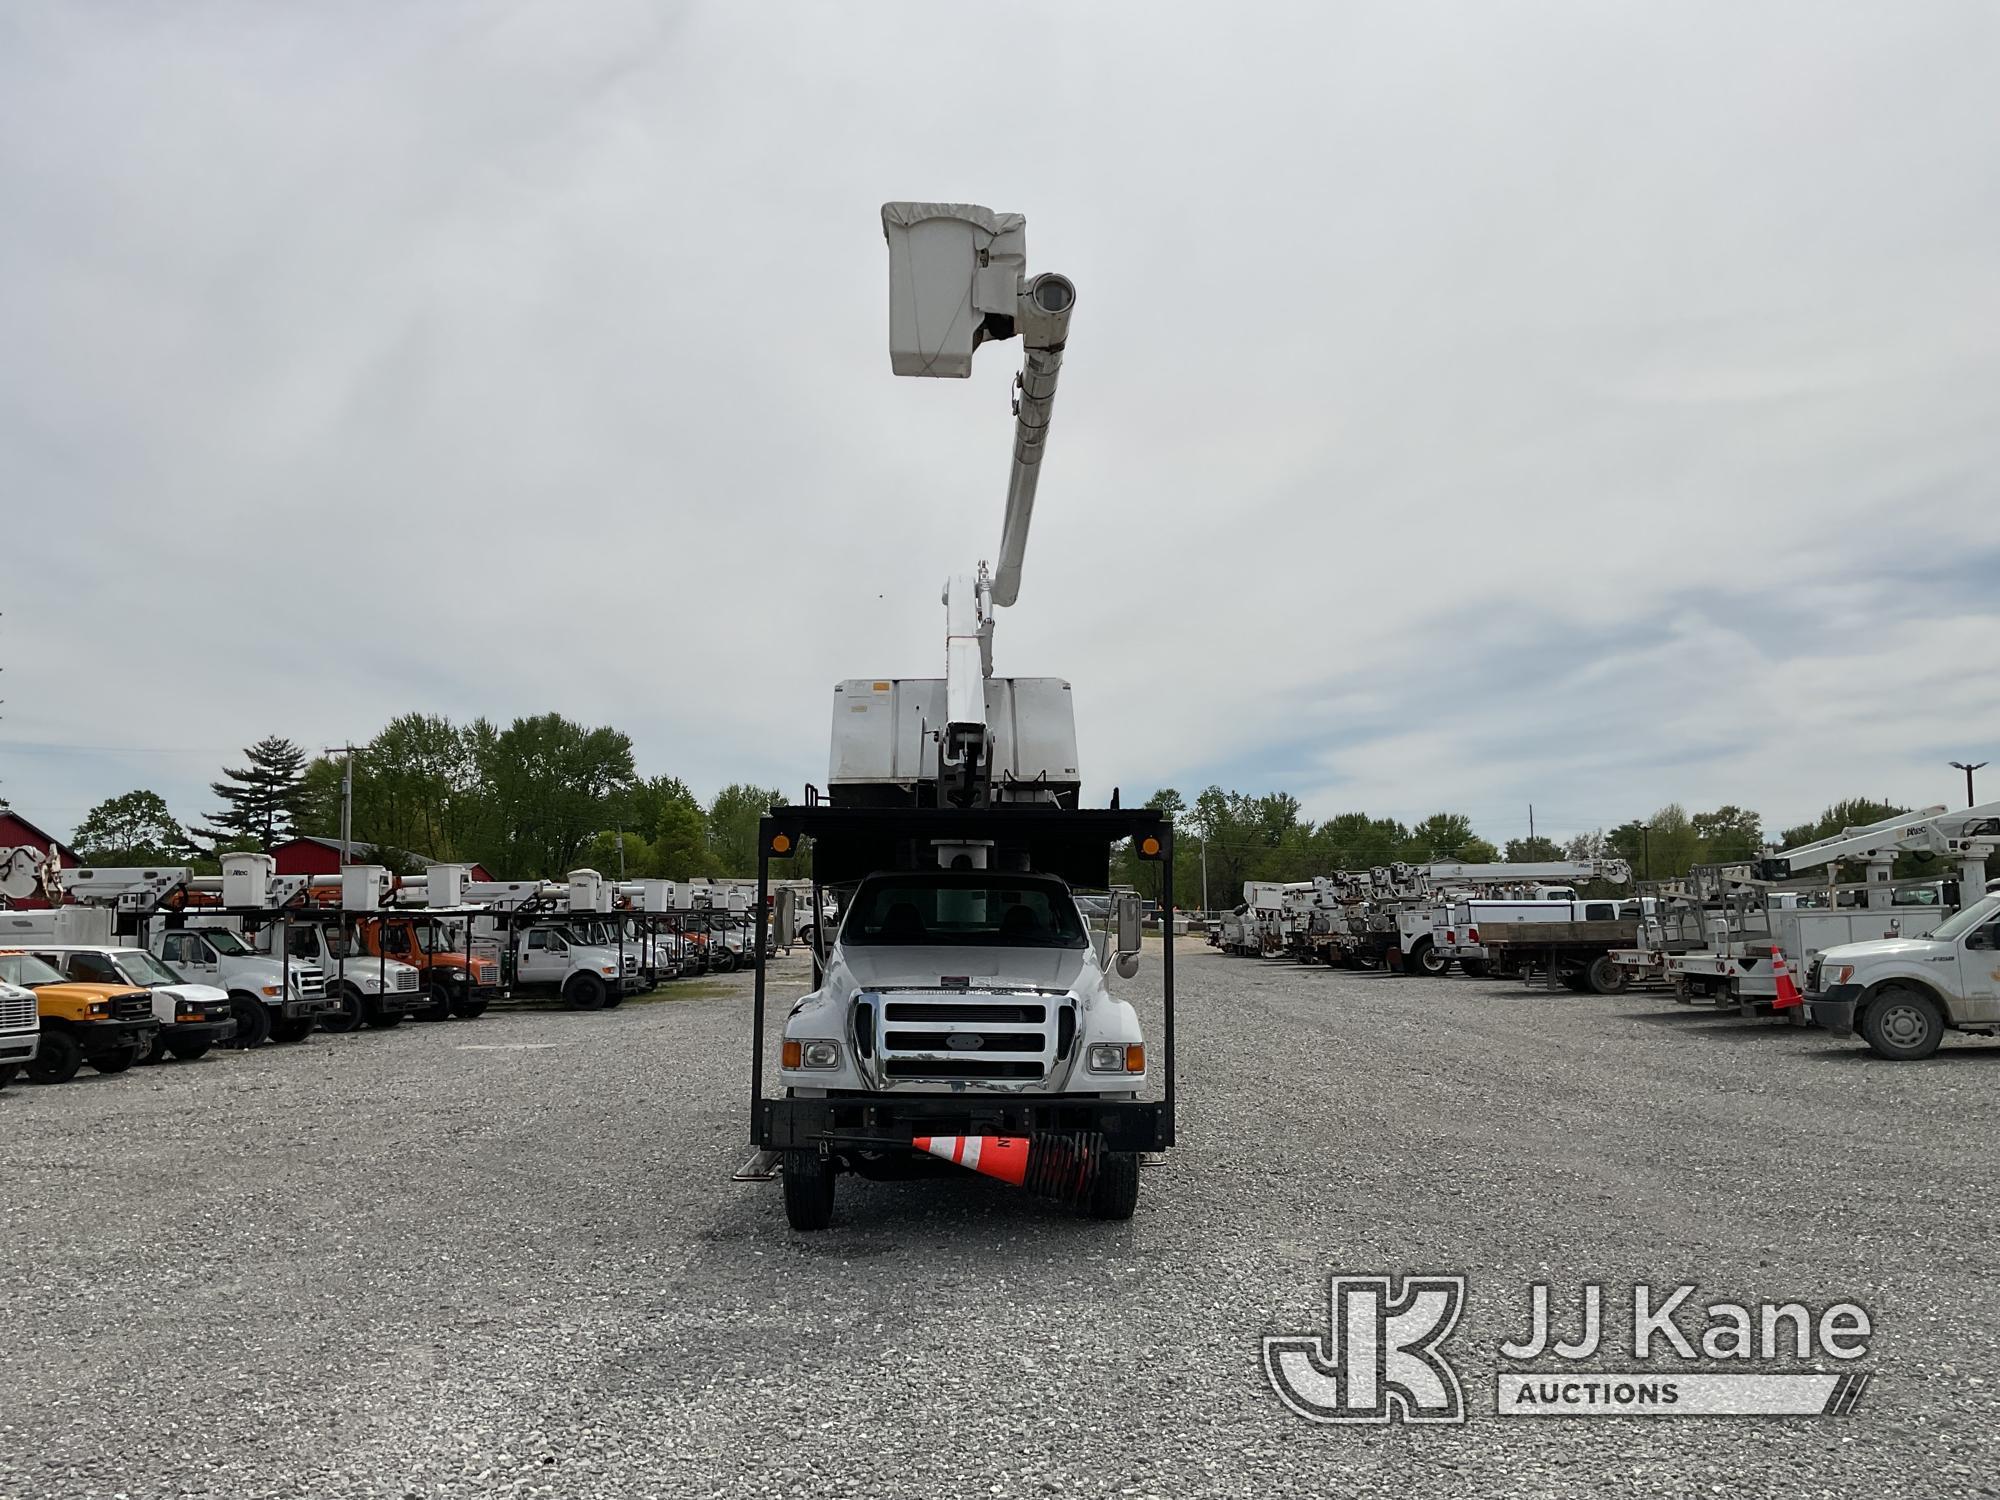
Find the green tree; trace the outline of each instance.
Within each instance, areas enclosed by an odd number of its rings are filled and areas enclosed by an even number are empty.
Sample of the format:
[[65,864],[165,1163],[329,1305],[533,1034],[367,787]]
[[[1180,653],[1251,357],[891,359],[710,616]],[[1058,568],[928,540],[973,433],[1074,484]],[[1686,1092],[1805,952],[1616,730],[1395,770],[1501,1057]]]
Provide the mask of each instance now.
[[711,804],[708,813],[709,853],[713,864],[712,875],[736,877],[753,875],[756,871],[759,820],[770,807],[784,804],[783,792],[737,782],[722,789]]
[[307,759],[305,752],[289,739],[269,735],[244,751],[249,764],[241,769],[224,768],[224,780],[210,785],[213,792],[226,806],[209,820],[213,827],[190,831],[220,847],[225,841],[255,839],[264,850],[293,835],[300,805],[302,781]]
[[582,853],[584,864],[611,879],[647,877],[655,873],[656,855],[652,847],[643,836],[630,830],[613,830],[595,833]]
[[[1495,863],[1501,861],[1501,852],[1490,840],[1474,835],[1465,840],[1459,847],[1456,858],[1465,863]],[[1507,857],[1511,860],[1513,856],[1510,852]]]
[[589,729],[555,713],[517,719],[503,732],[481,719],[465,730],[479,790],[480,815],[468,837],[468,856],[487,867],[517,877],[559,877],[572,868],[588,840],[624,807],[635,782],[630,738],[609,726]]
[[1696,838],[1701,842],[1702,863],[1717,864],[1741,863],[1757,858],[1762,851],[1763,839],[1760,815],[1731,804],[1706,813],[1695,814],[1691,821]]
[[1510,839],[1505,847],[1505,861],[1512,863],[1547,862],[1564,858],[1563,850],[1554,840],[1539,835]]
[[1399,857],[1414,862],[1459,858],[1459,849],[1474,836],[1469,818],[1461,814],[1440,812],[1420,821],[1411,830]]
[[195,852],[187,831],[171,814],[164,799],[151,790],[135,790],[96,804],[76,827],[71,842],[86,864],[117,866],[174,865],[185,863]]

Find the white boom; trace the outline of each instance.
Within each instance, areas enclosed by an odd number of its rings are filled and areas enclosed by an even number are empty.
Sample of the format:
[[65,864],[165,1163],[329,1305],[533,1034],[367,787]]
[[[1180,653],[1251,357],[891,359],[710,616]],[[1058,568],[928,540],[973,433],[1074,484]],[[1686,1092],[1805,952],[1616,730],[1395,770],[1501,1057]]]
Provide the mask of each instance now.
[[1576,860],[1508,863],[1465,863],[1453,861],[1437,861],[1417,868],[1435,885],[1527,884],[1575,880],[1601,880],[1614,884],[1628,884],[1632,878],[1629,863],[1619,857]]
[[1076,288],[1066,277],[1052,273],[1026,275],[1025,217],[966,204],[891,202],[880,211],[891,262],[891,366],[896,375],[957,378],[969,377],[973,352],[980,343],[1020,336],[1026,353],[1015,382],[1013,451],[997,568],[949,577],[942,595],[947,614],[946,721],[940,743],[940,775],[955,766],[971,799],[989,750],[985,681],[992,673],[993,612],[1018,600],[1038,481]]
[[1869,866],[1870,905],[1876,904],[1874,887],[1887,885],[1896,854],[1910,852],[1952,857],[1959,861],[1963,900],[1974,900],[1985,884],[1985,863],[2000,847],[2000,802],[1949,811],[1940,805],[1855,828],[1784,851],[1761,864],[1766,878],[1782,880],[1842,861],[1860,861]]

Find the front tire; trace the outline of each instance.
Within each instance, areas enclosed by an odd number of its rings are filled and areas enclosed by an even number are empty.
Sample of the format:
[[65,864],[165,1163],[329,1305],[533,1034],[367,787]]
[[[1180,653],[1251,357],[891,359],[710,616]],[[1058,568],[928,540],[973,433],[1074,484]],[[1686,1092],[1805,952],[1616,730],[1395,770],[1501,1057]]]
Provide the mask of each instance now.
[[302,1040],[314,1030],[318,1020],[314,1017],[279,1019],[269,1024],[269,1036],[274,1043],[289,1044]]
[[1864,1038],[1875,1055],[1891,1061],[1922,1060],[1936,1054],[1945,1031],[1942,1011],[1933,997],[1913,987],[1892,985],[1882,990],[1863,1014],[1860,1028]]
[[125,1047],[113,1052],[98,1053],[88,1059],[91,1066],[101,1074],[111,1075],[122,1073],[132,1068],[149,1048],[147,1045]]
[[1421,942],[1410,956],[1410,963],[1416,971],[1427,977],[1442,977],[1450,967],[1450,959],[1438,951],[1432,942],[1427,939]]
[[[168,1039],[163,1043],[164,1049],[178,1060],[185,1062],[197,1061],[206,1055],[211,1048],[212,1043],[206,1039],[195,1041],[179,1041]],[[156,1046],[154,1057],[159,1057],[159,1048]]]
[[475,1019],[484,1014],[488,1007],[489,1002],[484,999],[456,1001],[451,1007],[452,1015],[464,1019]]
[[1620,993],[1627,987],[1624,972],[1606,953],[1593,959],[1586,971],[1586,978],[1591,991],[1599,995],[1610,995]]
[[563,995],[566,1007],[572,1010],[594,1011],[602,1007],[605,1000],[605,986],[595,975],[581,974],[572,978],[564,988]]
[[387,1012],[379,1010],[370,1010],[365,1019],[365,1024],[372,1029],[385,1031],[395,1029],[406,1018],[403,1011]]
[[445,1021],[452,1013],[452,993],[446,985],[434,984],[429,989],[428,1003],[413,1012],[414,1019],[427,1022]]
[[82,1049],[75,1039],[64,1031],[45,1029],[41,1031],[38,1055],[25,1066],[29,1081],[39,1084],[53,1084],[67,1082],[79,1071],[83,1061]]
[[237,1028],[231,1044],[238,1048],[250,1048],[258,1046],[271,1036],[272,1023],[269,1011],[259,998],[243,992],[232,992],[230,996],[232,1014]]
[[1106,1152],[1100,1159],[1097,1175],[1091,1187],[1087,1210],[1090,1217],[1099,1220],[1121,1221],[1133,1218],[1138,1200],[1140,1155],[1135,1152]]
[[13,1064],[0,1065],[0,1088],[3,1088],[15,1078],[20,1070],[19,1065]]
[[1481,958],[1467,958],[1460,960],[1460,967],[1465,976],[1477,979],[1487,978],[1489,971],[1489,961]]
[[329,994],[334,1008],[322,1011],[318,1019],[320,1029],[337,1034],[352,1033],[361,1027],[365,1014],[364,1001],[359,991],[350,986],[336,986]]
[[834,1163],[831,1159],[822,1157],[814,1150],[786,1150],[782,1173],[783,1196],[787,1220],[793,1230],[804,1232],[814,1232],[826,1229],[830,1224],[835,1193]]

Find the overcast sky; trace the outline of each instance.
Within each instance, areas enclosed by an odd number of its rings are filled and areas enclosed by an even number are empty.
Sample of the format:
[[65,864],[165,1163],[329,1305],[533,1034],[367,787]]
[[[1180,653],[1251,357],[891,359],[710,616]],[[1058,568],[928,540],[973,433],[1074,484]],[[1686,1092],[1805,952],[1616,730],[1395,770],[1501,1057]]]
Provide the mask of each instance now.
[[1466,811],[1489,838],[1607,826],[1666,802],[1750,804],[1782,827],[1847,794],[1956,802],[1950,759],[2000,759],[2000,9],[1988,3],[1345,4],[1252,7],[635,4],[37,5],[0,8],[0,794],[58,833],[100,798],[146,785],[198,820],[219,763],[266,732],[335,745],[410,709],[501,719],[551,709],[630,732],[642,772],[798,788],[824,779],[831,683],[845,676],[942,672],[941,581],[996,551],[1018,345],[985,348],[970,382],[895,380],[888,369],[883,199],[959,199],[1027,214],[1030,267],[1069,273],[1080,294],[1020,602],[999,623],[998,670],[1074,682],[1087,797],[1209,784],[1298,793],[1309,816]]

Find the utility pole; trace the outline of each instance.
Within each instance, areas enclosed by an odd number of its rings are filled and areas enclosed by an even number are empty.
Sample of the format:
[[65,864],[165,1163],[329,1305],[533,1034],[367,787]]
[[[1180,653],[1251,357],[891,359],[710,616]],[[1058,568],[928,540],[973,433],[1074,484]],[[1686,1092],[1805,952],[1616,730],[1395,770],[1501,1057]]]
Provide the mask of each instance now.
[[1642,858],[1643,878],[1650,881],[1651,877],[1650,862],[1650,824],[1641,822],[1638,826],[1642,834]]
[[1529,840],[1532,842],[1535,837],[1535,826],[1534,811],[1532,803],[1528,803]]
[[1201,842],[1202,902],[1202,909],[1205,916],[1210,911],[1208,885],[1208,873],[1206,856],[1207,835],[1204,831]]
[[340,833],[341,861],[343,865],[353,863],[352,826],[353,779],[353,764],[354,756],[360,747],[350,744],[340,747],[329,747],[327,753],[343,753],[341,824]]
[[619,866],[619,877],[622,884],[626,876],[625,853],[623,847],[622,826],[619,826],[616,831]]
[[1985,767],[1988,762],[1970,763],[1952,761],[1951,766],[1964,772],[1966,781],[1966,795],[1968,808],[1977,805],[1974,789],[1973,773],[1977,770]]

